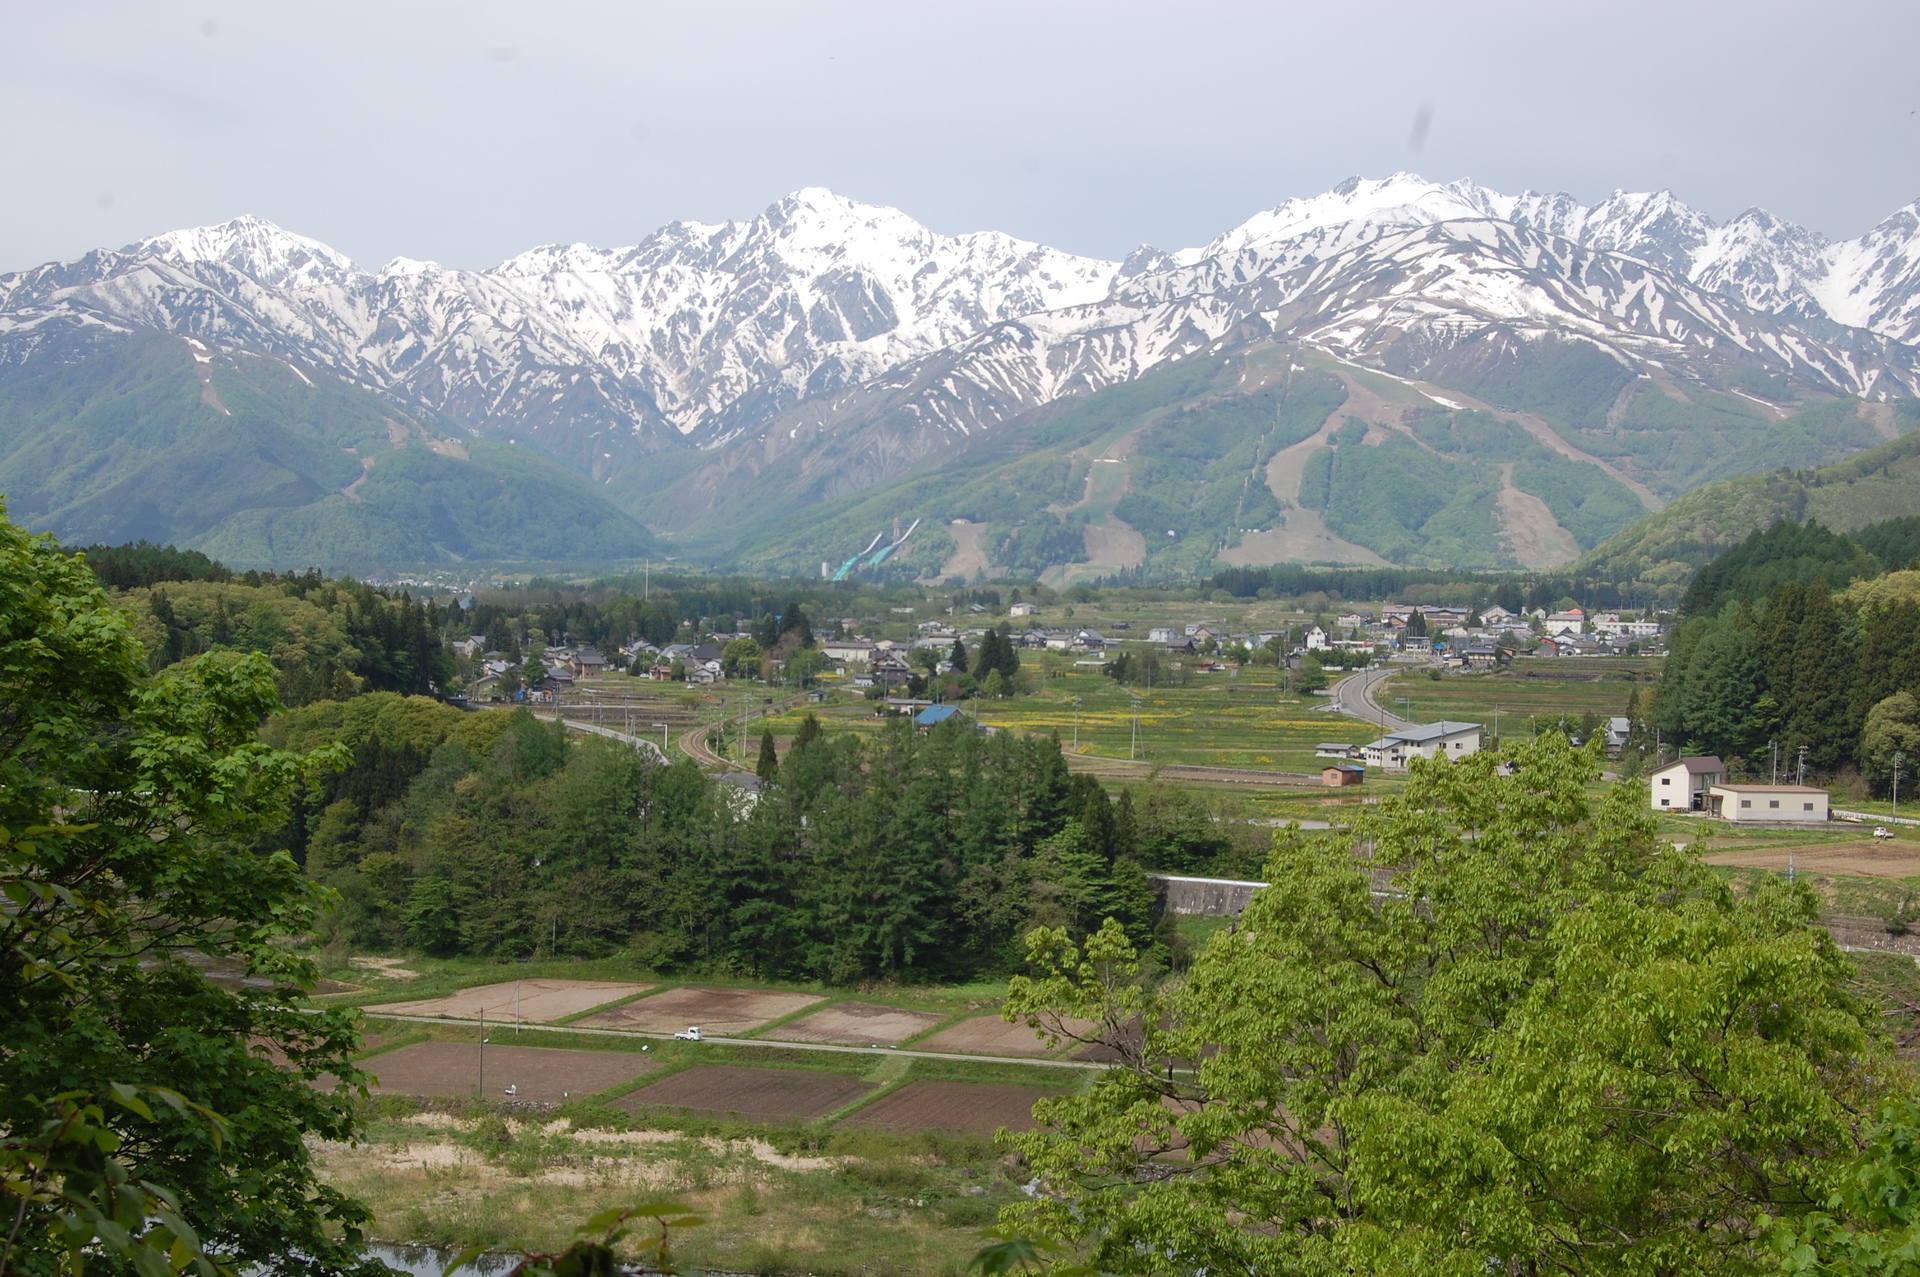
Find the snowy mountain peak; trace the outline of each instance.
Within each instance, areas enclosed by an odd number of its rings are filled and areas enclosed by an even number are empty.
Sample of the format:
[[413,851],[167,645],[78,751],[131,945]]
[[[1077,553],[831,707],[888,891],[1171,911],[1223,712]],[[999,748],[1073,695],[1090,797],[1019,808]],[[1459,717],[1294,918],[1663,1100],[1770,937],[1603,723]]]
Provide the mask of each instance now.
[[1469,180],[1446,184],[1432,182],[1412,173],[1398,172],[1384,179],[1349,178],[1322,195],[1290,199],[1255,216],[1198,249],[1183,250],[1173,256],[1183,265],[1271,245],[1332,228],[1353,231],[1369,228],[1424,225],[1463,218],[1499,216],[1498,198]]
[[615,450],[726,443],[793,411],[823,414],[911,369],[978,367],[978,380],[929,378],[926,400],[893,421],[966,435],[1053,400],[1140,375],[1161,362],[1249,332],[1283,333],[1367,360],[1396,340],[1426,359],[1494,326],[1531,335],[1566,334],[1663,359],[1734,351],[1852,393],[1876,393],[1882,373],[1913,385],[1920,352],[1885,345],[1920,341],[1920,201],[1841,245],[1755,209],[1720,227],[1667,192],[1616,192],[1591,207],[1567,193],[1500,194],[1468,179],[1440,183],[1404,171],[1281,202],[1202,246],[1170,254],[1144,245],[1120,263],[1076,255],[996,231],[940,234],[900,211],[811,186],[791,192],[743,221],[670,223],[626,247],[547,243],[479,272],[399,257],[371,275],[331,248],[253,217],[160,235],[129,248],[0,277],[0,368],[62,332],[143,326],[310,361],[476,432],[528,438],[599,479],[622,464]]
[[351,260],[324,243],[289,232],[271,222],[250,214],[218,224],[174,231],[142,240],[125,250],[131,255],[184,265],[215,264],[239,271],[264,284],[275,287],[298,287],[337,283],[361,273]]

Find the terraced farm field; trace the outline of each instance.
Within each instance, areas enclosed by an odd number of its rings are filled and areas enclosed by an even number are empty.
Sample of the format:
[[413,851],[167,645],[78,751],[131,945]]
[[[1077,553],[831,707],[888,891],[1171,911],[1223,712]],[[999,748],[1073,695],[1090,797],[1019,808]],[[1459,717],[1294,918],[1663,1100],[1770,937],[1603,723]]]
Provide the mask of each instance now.
[[[1574,727],[1588,713],[1602,719],[1626,713],[1629,697],[1656,679],[1661,662],[1654,658],[1545,659],[1519,662],[1510,670],[1493,673],[1446,673],[1437,681],[1418,671],[1392,677],[1378,695],[1395,712],[1424,723],[1446,719],[1484,723],[1491,732],[1498,717],[1500,732],[1509,738],[1557,726],[1563,716]],[[1410,707],[1395,703],[1398,697],[1410,698]]]
[[[1249,666],[1237,672],[1182,672],[1180,685],[1130,689],[1102,675],[1096,666],[1074,666],[1054,654],[1051,677],[1042,678],[1043,666],[1039,653],[1023,653],[1023,671],[1033,693],[995,701],[966,702],[962,709],[990,727],[1024,733],[1058,733],[1064,748],[1087,757],[1301,773],[1319,771],[1314,747],[1321,742],[1361,743],[1373,737],[1366,725],[1325,712],[1326,698],[1282,696],[1275,670]],[[847,692],[833,691],[825,703],[808,705],[752,722],[750,736],[770,729],[783,749],[806,712],[815,714],[831,730],[877,731],[884,723],[872,704]]]

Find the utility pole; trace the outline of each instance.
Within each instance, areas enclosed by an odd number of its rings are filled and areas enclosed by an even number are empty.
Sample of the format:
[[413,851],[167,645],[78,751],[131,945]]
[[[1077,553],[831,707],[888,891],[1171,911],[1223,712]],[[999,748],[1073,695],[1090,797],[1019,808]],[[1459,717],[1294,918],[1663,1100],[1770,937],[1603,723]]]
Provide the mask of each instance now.
[[485,1098],[484,1079],[484,1048],[486,1044],[486,1033],[485,1008],[481,1007],[479,1014],[478,1073],[478,1097],[483,1103]]
[[662,732],[662,741],[661,746],[662,760],[666,761],[668,745],[668,725],[664,723],[655,723],[650,726],[659,728]]
[[1796,784],[1804,785],[1805,775],[1807,746],[1803,744],[1798,749],[1798,759]]
[[1073,731],[1073,748],[1077,753],[1078,741],[1078,715],[1081,702],[1080,697],[1076,696],[1071,699],[1074,708]]
[[1898,804],[1898,788],[1902,773],[1902,767],[1904,760],[1904,752],[1896,751],[1893,756],[1892,789],[1892,814],[1897,820]]

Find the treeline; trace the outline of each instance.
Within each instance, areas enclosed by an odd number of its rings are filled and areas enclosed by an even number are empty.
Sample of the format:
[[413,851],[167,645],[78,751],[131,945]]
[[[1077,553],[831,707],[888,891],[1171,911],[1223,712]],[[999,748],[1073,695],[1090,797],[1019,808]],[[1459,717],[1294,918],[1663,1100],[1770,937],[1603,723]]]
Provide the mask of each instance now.
[[1471,586],[1475,595],[1513,611],[1556,606],[1560,600],[1571,598],[1589,609],[1613,609],[1639,606],[1645,594],[1631,583],[1567,575],[1520,577],[1514,574],[1451,572],[1410,568],[1330,568],[1277,565],[1266,567],[1229,568],[1211,576],[1209,586],[1241,598],[1294,598],[1321,592],[1333,600],[1367,601],[1399,597],[1422,586]]
[[265,732],[270,743],[303,749],[338,740],[351,748],[354,763],[305,795],[278,844],[291,847],[310,875],[341,892],[335,930],[358,945],[411,945],[434,953],[503,956],[631,952],[657,968],[844,982],[878,978],[958,980],[1005,972],[1018,966],[1020,936],[1042,922],[1085,932],[1114,916],[1144,948],[1168,954],[1172,933],[1155,918],[1147,868],[1246,877],[1262,862],[1266,831],[1158,786],[1114,803],[1092,779],[1069,776],[1055,741],[951,726],[920,734],[902,720],[875,738],[804,730],[755,800],[694,768],[540,722],[522,711],[466,714],[419,699],[372,695],[277,715]]
[[126,596],[136,615],[135,627],[155,671],[200,653],[222,649],[264,653],[275,665],[283,704],[292,707],[323,700],[342,700],[370,690],[434,696],[450,692],[457,669],[441,635],[454,609],[355,582],[323,582],[314,574],[254,585],[242,581],[176,581],[131,589]]
[[[1811,770],[1827,774],[1856,769],[1882,788],[1891,775],[1894,753],[1904,753],[1909,771],[1920,759],[1920,572],[1880,573],[1881,563],[1855,540],[1817,525],[1782,522],[1754,535],[1698,574],[1683,605],[1690,618],[1677,629],[1663,679],[1640,717],[1685,752],[1721,754],[1739,768],[1763,770],[1777,751],[1784,772],[1796,764],[1802,747]],[[1896,554],[1911,529],[1882,524],[1866,539]]]

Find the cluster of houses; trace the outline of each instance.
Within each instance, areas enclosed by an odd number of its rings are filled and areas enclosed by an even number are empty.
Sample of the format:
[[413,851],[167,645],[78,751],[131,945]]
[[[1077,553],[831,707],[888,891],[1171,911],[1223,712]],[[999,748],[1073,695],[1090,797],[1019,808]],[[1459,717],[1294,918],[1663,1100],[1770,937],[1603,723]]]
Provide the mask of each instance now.
[[1793,783],[1727,784],[1725,765],[1717,756],[1690,756],[1652,773],[1649,778],[1650,807],[1662,814],[1690,813],[1719,818],[1733,824],[1790,825],[1825,823],[1830,819],[1830,794],[1824,789]]
[[[527,689],[530,695],[551,700],[555,693],[570,689],[577,680],[601,677],[608,668],[608,659],[593,646],[549,646],[534,653],[547,673],[538,687]],[[497,680],[512,670],[523,668],[521,664],[508,661],[500,652],[487,652],[484,636],[477,635],[452,643],[452,649],[459,655],[473,662],[475,684]]]

